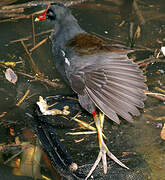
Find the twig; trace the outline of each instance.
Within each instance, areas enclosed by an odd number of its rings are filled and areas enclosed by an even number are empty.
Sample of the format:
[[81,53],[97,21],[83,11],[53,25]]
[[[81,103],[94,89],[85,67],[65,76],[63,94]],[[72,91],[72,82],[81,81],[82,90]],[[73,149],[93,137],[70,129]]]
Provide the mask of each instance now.
[[27,19],[31,17],[31,15],[22,15],[20,16],[21,15],[14,17],[9,18],[11,19],[6,19],[0,20],[0,23],[4,22],[13,21],[21,19]]
[[4,22],[13,21],[20,19],[24,19],[27,18],[25,19],[31,18],[32,15],[37,15],[43,13],[44,10],[40,10],[42,11],[39,11],[32,13],[28,15],[17,14],[13,16],[11,16],[11,14],[9,19],[6,19],[0,20],[0,22]]
[[32,1],[30,2],[24,3],[13,5],[4,6],[0,9],[4,10],[8,10],[20,8],[28,8],[35,7],[39,5],[47,5],[47,4],[55,2],[56,1],[45,1],[47,2],[43,1],[35,2],[37,1]]
[[17,153],[15,154],[4,162],[4,164],[6,164],[13,159],[23,152],[31,147],[34,147],[31,145],[27,145],[26,147],[21,150]]
[[[47,5],[51,3],[58,2],[59,2],[58,0],[56,1],[42,1],[38,2],[34,1],[26,3],[19,4],[15,5],[5,6],[1,8],[1,11],[7,11],[9,15],[9,11],[15,11],[17,12],[17,9],[21,9],[21,7],[24,11],[24,8],[28,8],[35,7],[41,5]],[[12,14],[11,14],[9,19],[5,19],[0,21],[1,22],[5,22],[15,20],[26,18],[30,18],[32,14],[34,15],[42,13],[45,10],[41,10],[43,11],[33,13],[30,15],[22,15],[18,17],[15,17],[15,15],[13,17]],[[79,4],[90,0],[76,0],[78,1],[64,2],[63,2],[67,7]],[[6,13],[4,13],[4,16],[6,16]],[[16,15],[17,16],[19,14]]]
[[160,93],[155,93],[145,90],[144,92],[145,94],[158,99],[164,101],[165,101],[165,95]]
[[40,77],[41,78],[37,77],[37,81],[38,80],[42,82],[46,83],[50,86],[55,87],[60,87],[61,88],[65,86],[61,84],[58,84],[47,79],[42,78]]
[[18,0],[6,0],[4,1],[0,1],[0,6],[4,6],[12,3],[14,3]]
[[29,59],[29,63],[30,63],[32,69],[37,76],[37,74],[40,75],[41,74],[38,69],[38,68],[35,64],[26,46],[24,42],[25,41],[21,41],[21,43],[25,50],[27,55],[28,55]]
[[48,37],[44,39],[34,46],[34,47],[29,50],[31,52],[42,45],[43,44],[48,40]]
[[96,134],[98,132],[96,131],[86,131],[82,132],[69,132],[65,134],[67,135],[85,135]]
[[133,3],[133,7],[138,18],[141,24],[144,25],[145,23],[144,17],[142,16],[141,11],[140,11],[136,2],[136,0],[134,0]]
[[165,63],[165,61],[162,59],[158,59],[154,57],[150,57],[150,58],[145,59],[141,61],[138,61],[135,63],[141,66],[143,66],[144,63],[148,64],[158,62]]
[[19,55],[19,59],[22,63],[22,67],[24,68],[25,67],[25,63],[24,59],[20,56]]
[[152,21],[157,19],[161,20],[159,19],[164,19],[165,18],[165,14],[164,13],[160,14],[160,13],[157,15],[152,16],[150,15],[147,19],[146,17],[146,21],[151,21],[152,19]]
[[37,95],[37,93],[35,93],[31,95],[26,98],[26,100],[31,99],[29,98],[33,98],[32,97]]
[[21,149],[21,145],[16,144],[12,144],[0,143],[0,152],[6,152],[7,151],[14,152]]
[[33,43],[33,47],[34,47],[36,43],[35,36],[35,32],[34,19],[34,14],[32,14],[32,35]]
[[1,9],[0,14],[0,16],[5,16],[7,13],[9,15],[14,13],[18,14],[19,13],[23,13],[24,12],[24,8],[18,8],[16,9],[10,9],[10,11],[5,9],[6,10]]
[[65,86],[61,84],[58,84],[47,79],[44,79],[44,77],[36,76],[37,75],[33,76],[19,71],[17,73],[32,79],[36,79],[34,80],[39,81],[46,83],[50,86],[55,87],[59,87],[60,88]]
[[[10,40],[10,44],[19,42],[28,40],[32,38],[32,36],[28,36],[28,37],[23,38],[11,41]],[[37,34],[36,33],[36,37],[49,33],[53,32],[55,30],[51,29],[50,30],[44,31]]]
[[[22,4],[4,6],[0,9],[4,10],[8,10],[18,8],[26,8],[35,7],[41,5],[47,5],[51,3],[59,2],[59,0],[55,0],[57,1],[41,1],[35,2],[37,1],[33,1],[26,3],[20,3]],[[80,4],[84,2],[88,1],[90,0],[75,0],[77,1],[73,1],[65,2],[63,0],[63,2],[67,7],[75,5]]]
[[17,106],[21,106],[19,105],[23,102],[30,92],[29,88],[25,93],[23,97],[20,99],[16,105]]
[[165,120],[165,116],[163,116],[155,118],[156,121],[161,121]]
[[22,72],[18,71],[17,73],[27,77],[33,79],[37,78],[36,77]]
[[64,5],[68,7],[76,5],[89,1],[90,0],[78,0],[74,1],[69,1],[63,4],[66,4]]
[[129,33],[129,37],[131,40],[132,42],[134,38],[133,37],[133,31],[134,23],[132,21],[130,24]]
[[162,89],[158,87],[155,87],[154,89],[164,94],[165,94],[165,90]]

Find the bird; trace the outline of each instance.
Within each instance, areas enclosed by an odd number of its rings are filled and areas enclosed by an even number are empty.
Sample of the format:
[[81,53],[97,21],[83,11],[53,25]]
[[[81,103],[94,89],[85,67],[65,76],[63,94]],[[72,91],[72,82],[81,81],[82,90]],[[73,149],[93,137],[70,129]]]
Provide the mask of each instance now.
[[78,96],[78,100],[82,108],[93,115],[94,122],[97,130],[99,147],[99,153],[97,159],[85,179],[89,178],[101,160],[102,159],[104,173],[107,174],[107,156],[108,156],[122,167],[129,169],[129,168],[110,152],[104,141],[103,131],[104,115],[119,125],[121,117],[129,122],[133,122],[133,116],[139,116],[140,114],[139,108],[143,108],[146,97],[144,92],[147,88],[146,81],[142,71],[137,64],[130,60],[127,55],[133,50],[124,46],[118,45],[112,45],[95,35],[87,32],[81,28],[76,18],[72,14],[71,10],[63,4],[59,2],[49,4],[45,11],[35,19],[37,21],[50,20],[54,25],[54,30],[52,38],[52,49],[54,61],[56,68],[66,82]]

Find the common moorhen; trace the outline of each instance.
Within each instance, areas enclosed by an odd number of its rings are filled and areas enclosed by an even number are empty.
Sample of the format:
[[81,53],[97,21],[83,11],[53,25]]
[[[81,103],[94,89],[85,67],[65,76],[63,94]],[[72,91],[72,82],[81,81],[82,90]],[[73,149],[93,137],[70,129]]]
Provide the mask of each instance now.
[[142,91],[148,88],[145,83],[145,79],[142,72],[139,68],[137,64],[128,59],[127,54],[132,51],[130,49],[119,46],[114,46],[93,35],[88,33],[81,28],[69,9],[60,3],[51,3],[44,12],[44,13],[37,17],[39,21],[47,19],[51,20],[55,25],[53,37],[52,39],[54,60],[57,69],[71,87],[78,95],[80,105],[86,110],[93,115],[98,134],[100,151],[97,159],[87,177],[88,178],[96,167],[101,159],[102,158],[104,173],[107,173],[107,167],[106,154],[116,162],[122,166],[129,169],[111,153],[104,142],[102,131],[104,118],[96,114],[96,107],[106,115],[110,119],[119,124],[120,122],[118,115],[130,122],[133,122],[132,116],[137,116],[140,114],[138,108],[144,108],[144,103],[142,102],[146,99],[146,95]]

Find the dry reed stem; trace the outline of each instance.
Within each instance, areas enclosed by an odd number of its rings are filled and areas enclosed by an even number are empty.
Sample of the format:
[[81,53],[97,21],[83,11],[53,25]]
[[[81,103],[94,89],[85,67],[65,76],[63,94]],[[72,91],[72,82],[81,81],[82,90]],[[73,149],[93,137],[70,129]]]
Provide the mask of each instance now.
[[30,90],[28,89],[23,96],[22,98],[21,96],[21,98],[16,105],[16,106],[20,106],[29,94],[30,92]]

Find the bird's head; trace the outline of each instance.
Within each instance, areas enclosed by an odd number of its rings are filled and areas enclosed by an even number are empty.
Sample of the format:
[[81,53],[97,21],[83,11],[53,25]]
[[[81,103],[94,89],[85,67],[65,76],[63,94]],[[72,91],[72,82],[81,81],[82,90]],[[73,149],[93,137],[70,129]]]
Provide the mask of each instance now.
[[70,13],[69,9],[64,6],[64,4],[60,3],[53,3],[49,4],[44,12],[35,19],[35,21],[42,21],[47,19],[52,21],[56,21],[59,22],[65,19],[65,17],[67,17]]

